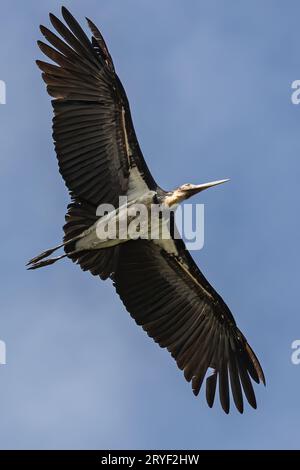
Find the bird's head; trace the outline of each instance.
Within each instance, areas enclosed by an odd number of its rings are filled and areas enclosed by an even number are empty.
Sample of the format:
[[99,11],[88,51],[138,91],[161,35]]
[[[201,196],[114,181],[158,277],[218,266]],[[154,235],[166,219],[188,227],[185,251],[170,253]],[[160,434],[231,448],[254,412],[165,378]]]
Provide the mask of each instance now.
[[229,179],[220,180],[197,185],[189,183],[184,184],[168,194],[165,200],[165,204],[170,207],[181,202],[202,191],[209,188],[229,181]]

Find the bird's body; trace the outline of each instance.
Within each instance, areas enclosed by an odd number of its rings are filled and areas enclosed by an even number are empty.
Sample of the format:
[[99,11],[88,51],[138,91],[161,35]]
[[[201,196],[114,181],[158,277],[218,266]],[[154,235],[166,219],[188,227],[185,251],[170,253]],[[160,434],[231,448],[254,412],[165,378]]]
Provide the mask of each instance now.
[[156,191],[148,191],[134,199],[129,201],[125,198],[124,204],[120,204],[116,209],[112,208],[107,214],[100,216],[92,226],[82,233],[80,238],[75,245],[75,250],[96,250],[114,246],[124,243],[132,239],[128,230],[130,222],[134,221],[134,217],[141,205],[145,210],[146,216],[144,220],[145,224],[141,225],[141,230],[139,230],[140,238],[151,239],[151,232],[156,228],[151,226],[151,209],[157,196]]
[[[101,34],[94,24],[87,20],[93,35],[91,41],[70,13],[64,7],[62,13],[67,26],[52,14],[50,21],[62,39],[41,26],[42,33],[54,48],[39,41],[40,48],[56,65],[38,61],[48,92],[54,99],[53,135],[60,170],[72,197],[66,217],[64,242],[31,260],[29,270],[51,264],[64,257],[68,257],[82,268],[103,279],[111,278],[118,293],[130,314],[159,345],[168,349],[188,381],[192,381],[193,392],[197,395],[209,369],[213,372],[206,378],[206,396],[209,406],[213,405],[218,378],[220,401],[225,412],[229,411],[229,394],[230,388],[238,411],[243,412],[243,393],[252,406],[257,407],[251,380],[264,382],[264,375],[258,360],[240,330],[227,306],[201,273],[180,237],[175,237],[173,210],[182,201],[225,180],[199,185],[185,184],[172,191],[165,191],[158,186],[147,167],[135,134],[127,98]],[[138,206],[144,206],[147,216],[144,223],[139,224],[138,236],[133,236],[129,230]],[[47,259],[51,254],[63,246],[65,255]],[[155,220],[151,218],[153,208],[159,208],[160,215]],[[115,232],[107,232],[107,227],[115,227]]]

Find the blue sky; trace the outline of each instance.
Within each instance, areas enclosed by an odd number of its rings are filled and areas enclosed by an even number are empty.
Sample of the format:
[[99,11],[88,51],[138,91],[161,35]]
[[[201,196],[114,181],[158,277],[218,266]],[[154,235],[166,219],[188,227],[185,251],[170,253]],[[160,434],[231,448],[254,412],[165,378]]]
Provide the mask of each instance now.
[[44,270],[27,272],[23,266],[30,257],[60,241],[68,196],[58,171],[51,138],[51,105],[34,61],[42,57],[36,45],[40,23],[48,25],[48,11],[59,14],[61,1],[2,0],[0,20],[0,78],[7,84],[7,105],[0,105],[1,211],[1,255],[0,338],[7,344],[7,365],[0,367],[0,449],[50,448],[227,449],[280,448],[291,449],[300,447],[299,423],[300,367],[291,363],[291,342],[300,338],[299,285],[300,272],[299,249],[300,107],[291,103],[291,82],[300,78],[299,25],[300,4],[296,1],[172,0],[105,0],[67,1],[63,2],[81,22],[87,15],[100,27],[110,48],[118,72],[127,91],[140,144],[152,171],[162,187],[170,189],[188,181],[196,183],[230,177],[232,182],[202,194],[196,201],[205,203],[205,247],[193,255],[204,273],[230,306],[238,324],[259,356],[266,374],[267,387],[256,387],[258,410],[247,409],[242,417],[234,410],[226,417],[218,404],[210,411],[202,394],[196,399],[167,352],[160,349],[134,324],[117,297],[109,281],[101,282],[66,261]]

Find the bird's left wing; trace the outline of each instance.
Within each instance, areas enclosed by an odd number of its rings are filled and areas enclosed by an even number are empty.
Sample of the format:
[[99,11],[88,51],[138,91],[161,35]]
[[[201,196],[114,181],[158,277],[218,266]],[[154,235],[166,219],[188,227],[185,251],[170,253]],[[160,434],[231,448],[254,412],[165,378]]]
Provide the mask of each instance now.
[[144,240],[130,241],[121,247],[118,266],[113,278],[116,289],[128,311],[134,319],[160,346],[168,349],[187,380],[192,382],[193,392],[197,395],[209,368],[214,372],[206,379],[206,395],[209,406],[213,405],[217,381],[219,382],[219,394],[222,407],[227,414],[230,406],[229,390],[231,390],[235,404],[239,411],[243,413],[243,392],[252,407],[256,408],[256,401],[251,379],[258,383],[264,380],[264,375],[258,360],[243,335],[237,327],[233,317],[225,303],[210,285],[196,265],[181,239],[173,241],[176,254],[168,252],[152,241]]
[[127,192],[129,181],[130,171],[133,166],[138,168],[139,176],[149,188],[157,186],[145,162],[137,140],[125,91],[115,71],[112,60],[101,34],[94,24],[88,20],[92,35],[91,41],[70,12],[63,6],[62,14],[66,24],[50,13],[50,20],[58,35],[41,25],[41,31],[51,46],[39,40],[38,45],[44,54],[57,65],[36,61],[43,74],[43,78],[47,85],[48,92],[54,99],[52,103],[54,111],[53,128],[53,135],[60,171],[72,196],[78,201],[83,201],[95,207],[102,203],[118,204],[118,197]]

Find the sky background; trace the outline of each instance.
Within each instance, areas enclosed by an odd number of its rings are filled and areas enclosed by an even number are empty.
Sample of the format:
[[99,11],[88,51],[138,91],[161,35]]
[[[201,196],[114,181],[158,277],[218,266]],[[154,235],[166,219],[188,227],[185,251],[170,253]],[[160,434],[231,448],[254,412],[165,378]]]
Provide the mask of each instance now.
[[192,253],[203,272],[229,305],[240,327],[261,360],[267,378],[267,387],[255,386],[259,408],[255,411],[247,405],[243,416],[233,408],[228,416],[222,412],[218,399],[213,409],[207,407],[203,393],[196,399],[168,353],[153,343],[128,315],[115,293],[110,281],[101,282],[66,260],[47,269],[27,272],[24,262],[41,251],[60,242],[68,195],[58,171],[51,136],[51,105],[34,60],[42,57],[36,45],[40,22],[49,26],[48,11],[60,14],[61,1],[2,0],[0,7],[0,78],[7,84],[7,105],[0,105],[1,294],[0,299],[0,338],[7,344],[7,364],[0,366],[0,449],[87,449],[91,448],[134,449],[300,449],[300,367],[291,363],[291,342],[300,338],[299,285],[300,276],[299,249],[300,107],[291,103],[291,83],[300,77],[300,1],[174,0],[105,0],[63,1],[81,23],[87,15],[100,27],[109,46],[119,75],[127,91],[139,141],[152,172],[163,188],[171,189],[185,182],[199,183],[229,177],[231,182],[195,198],[195,202],[205,202],[205,244],[203,250]]

